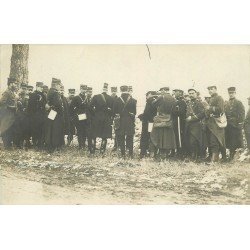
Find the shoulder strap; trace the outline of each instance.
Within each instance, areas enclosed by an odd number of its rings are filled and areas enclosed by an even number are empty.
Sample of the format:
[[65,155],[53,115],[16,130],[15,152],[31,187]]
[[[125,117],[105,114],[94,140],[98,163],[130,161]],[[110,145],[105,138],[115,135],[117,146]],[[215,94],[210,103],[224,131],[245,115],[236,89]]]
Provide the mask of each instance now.
[[107,103],[105,98],[103,94],[101,94],[102,97],[105,103]]

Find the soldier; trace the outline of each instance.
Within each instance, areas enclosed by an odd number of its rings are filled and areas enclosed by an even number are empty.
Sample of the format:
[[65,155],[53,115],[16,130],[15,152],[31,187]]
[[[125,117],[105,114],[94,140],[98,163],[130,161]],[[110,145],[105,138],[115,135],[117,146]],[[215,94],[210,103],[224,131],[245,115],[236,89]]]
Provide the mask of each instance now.
[[49,89],[47,85],[43,85],[43,92],[47,99],[47,96]]
[[22,148],[24,143],[24,141],[26,141],[26,145],[24,146],[28,147],[29,145],[29,122],[27,113],[28,99],[26,98],[27,92],[27,84],[23,83],[21,83],[19,97],[17,101],[17,108],[16,117],[14,125],[15,135],[14,143],[17,148]]
[[28,103],[27,111],[29,116],[30,122],[31,133],[33,145],[36,149],[42,149],[44,145],[45,128],[46,112],[45,108],[46,102],[46,97],[44,93],[43,92],[43,83],[41,82],[37,82],[36,85],[36,89],[32,94],[31,92],[30,97]]
[[106,149],[107,141],[108,138],[112,138],[112,119],[113,111],[112,113],[113,105],[113,101],[112,97],[107,94],[108,90],[108,84],[104,82],[103,90],[104,91],[100,94],[93,96],[91,104],[91,109],[94,110],[93,125],[93,138],[98,138],[96,137],[102,138],[100,153],[104,153]]
[[79,149],[84,149],[85,147],[85,142],[87,135],[86,136],[87,122],[87,98],[86,93],[87,89],[87,85],[80,85],[80,93],[79,95],[74,97],[70,105],[70,109],[73,115],[73,120],[77,130],[77,134],[78,140]]
[[[185,131],[186,115],[187,105],[184,99],[183,94],[183,90],[177,89],[174,90],[176,102],[173,111],[173,125],[175,134],[177,149],[177,154],[179,157],[183,157],[186,152],[185,147],[185,140],[184,135],[185,137]],[[172,150],[172,155],[173,157],[174,153]]]
[[63,109],[64,125],[64,135],[63,139],[62,144],[65,145],[65,141],[64,138],[66,134],[68,139],[68,137],[69,137],[71,133],[70,130],[70,117],[69,104],[67,99],[64,95],[64,87],[61,83],[61,87],[60,91],[61,97],[63,104]]
[[158,151],[159,151],[161,157],[166,158],[164,157],[169,156],[170,151],[174,151],[176,148],[176,143],[174,130],[173,125],[173,120],[172,116],[174,107],[176,102],[169,92],[169,87],[164,87],[160,89],[161,94],[153,104],[157,109],[157,114],[154,119],[153,127],[152,131],[150,135],[151,140],[155,148],[154,156],[156,159]]
[[69,123],[70,127],[70,132],[67,138],[67,145],[69,146],[71,143],[73,139],[73,137],[75,134],[75,130],[74,117],[74,113],[71,109],[70,106],[72,101],[75,96],[75,89],[68,89],[68,96],[67,101],[69,105],[69,111],[70,125]]
[[246,115],[246,117],[244,121],[244,130],[247,143],[248,153],[249,155],[250,153],[250,97],[248,97],[248,107],[249,105],[248,111]]
[[136,100],[132,98],[128,91],[130,91],[129,90],[128,86],[122,86],[120,87],[121,93],[121,97],[120,97],[115,101],[114,108],[115,119],[119,119],[119,126],[116,127],[116,131],[118,138],[119,143],[118,144],[121,150],[122,157],[125,158],[125,140],[126,142],[126,147],[129,151],[129,157],[133,159],[133,140],[135,132],[135,126],[136,104]]
[[142,123],[142,127],[140,143],[140,157],[141,159],[145,157],[147,154],[148,149],[149,151],[150,139],[150,134],[151,130],[149,130],[149,124],[150,122],[152,126],[153,120],[157,113],[157,110],[153,103],[157,98],[157,92],[155,91],[148,91],[146,94],[146,105],[143,113],[138,116],[138,117]]
[[17,105],[17,100],[16,91],[17,93],[19,87],[17,82],[15,78],[8,78],[8,88],[5,92],[4,91],[0,100],[0,130],[5,150],[6,149],[11,149],[12,147],[13,140],[14,136],[14,128],[15,116]]
[[[117,87],[111,87],[111,96],[113,100],[114,105],[116,101],[118,98],[119,98],[117,94],[118,90],[117,92]],[[116,129],[114,132],[115,133],[114,144],[113,151],[116,151],[118,147],[118,138],[116,133]],[[114,107],[113,105],[113,109],[114,111]]]
[[87,90],[87,102],[86,100],[87,106],[87,127],[86,131],[88,143],[88,149],[91,154],[92,154],[95,152],[96,146],[96,141],[93,135],[93,119],[94,113],[91,106],[92,99],[93,89],[92,87],[88,87]]
[[63,101],[62,101],[60,93],[61,81],[60,79],[52,78],[51,88],[50,89],[48,93],[47,100],[46,108],[48,111],[48,116],[46,120],[46,124],[45,141],[47,148],[50,153],[54,152],[56,150],[60,150],[62,146],[62,143],[64,139],[64,128],[63,107]]
[[230,87],[229,89],[228,87],[229,99],[230,100],[225,103],[225,112],[227,119],[227,126],[225,129],[225,134],[226,146],[230,151],[230,158],[228,159],[232,160],[233,159],[236,152],[236,149],[245,147],[243,145],[243,134],[242,132],[243,124],[245,117],[245,109],[242,103],[242,102],[237,99],[236,98],[236,88],[234,87]]
[[194,88],[190,88],[188,91],[191,100],[187,107],[186,120],[186,135],[187,145],[191,153],[191,156],[193,160],[198,160],[198,158],[203,156],[204,144],[204,138],[205,134],[203,132],[203,126],[202,122],[205,117],[205,109],[201,101],[198,99],[197,92]]
[[[209,86],[208,89],[209,93],[211,96],[210,103],[209,101],[209,106],[205,108],[206,112],[207,122],[206,121],[207,129],[207,133],[208,145],[209,145],[212,156],[211,161],[214,162],[218,162],[219,160],[219,154],[221,151],[222,155],[224,161],[225,159],[225,131],[224,127],[226,126],[222,120],[223,118],[222,114],[224,113],[224,101],[222,97],[218,95],[216,86]],[[222,124],[222,125],[218,126],[220,120]]]

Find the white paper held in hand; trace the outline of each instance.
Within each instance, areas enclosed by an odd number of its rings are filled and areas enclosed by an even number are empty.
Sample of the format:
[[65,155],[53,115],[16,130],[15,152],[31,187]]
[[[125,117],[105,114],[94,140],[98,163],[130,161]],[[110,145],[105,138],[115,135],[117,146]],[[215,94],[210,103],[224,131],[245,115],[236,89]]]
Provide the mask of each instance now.
[[151,132],[153,127],[153,123],[148,123],[148,132]]
[[86,120],[87,118],[85,113],[83,114],[79,114],[78,117],[79,121]]
[[48,116],[48,117],[50,120],[54,120],[57,114],[57,112],[53,110],[51,110]]

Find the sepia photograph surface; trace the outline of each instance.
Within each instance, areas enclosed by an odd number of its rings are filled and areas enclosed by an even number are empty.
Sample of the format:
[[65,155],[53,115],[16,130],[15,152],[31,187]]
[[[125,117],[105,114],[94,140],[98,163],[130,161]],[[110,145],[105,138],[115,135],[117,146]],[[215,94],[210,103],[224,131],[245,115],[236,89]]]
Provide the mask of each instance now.
[[250,204],[249,178],[250,158],[250,45],[158,45],[154,44],[128,45],[64,45],[8,44],[0,46],[0,204],[47,204],[82,205],[86,204],[153,205],[188,204],[205,205],[211,204],[224,205]]

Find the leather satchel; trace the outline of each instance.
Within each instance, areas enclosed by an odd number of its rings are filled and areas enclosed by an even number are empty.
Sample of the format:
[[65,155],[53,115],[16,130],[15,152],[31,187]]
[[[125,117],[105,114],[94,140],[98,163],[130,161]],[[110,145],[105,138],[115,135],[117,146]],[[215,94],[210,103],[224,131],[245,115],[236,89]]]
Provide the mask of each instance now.
[[165,128],[172,127],[173,124],[172,123],[171,115],[169,114],[167,115],[158,115],[154,117],[153,122],[153,127],[158,128],[162,128],[167,127]]
[[224,114],[220,114],[222,115],[218,117],[219,118],[214,117],[215,121],[219,128],[223,128],[227,127],[227,119],[225,113],[222,113]]

